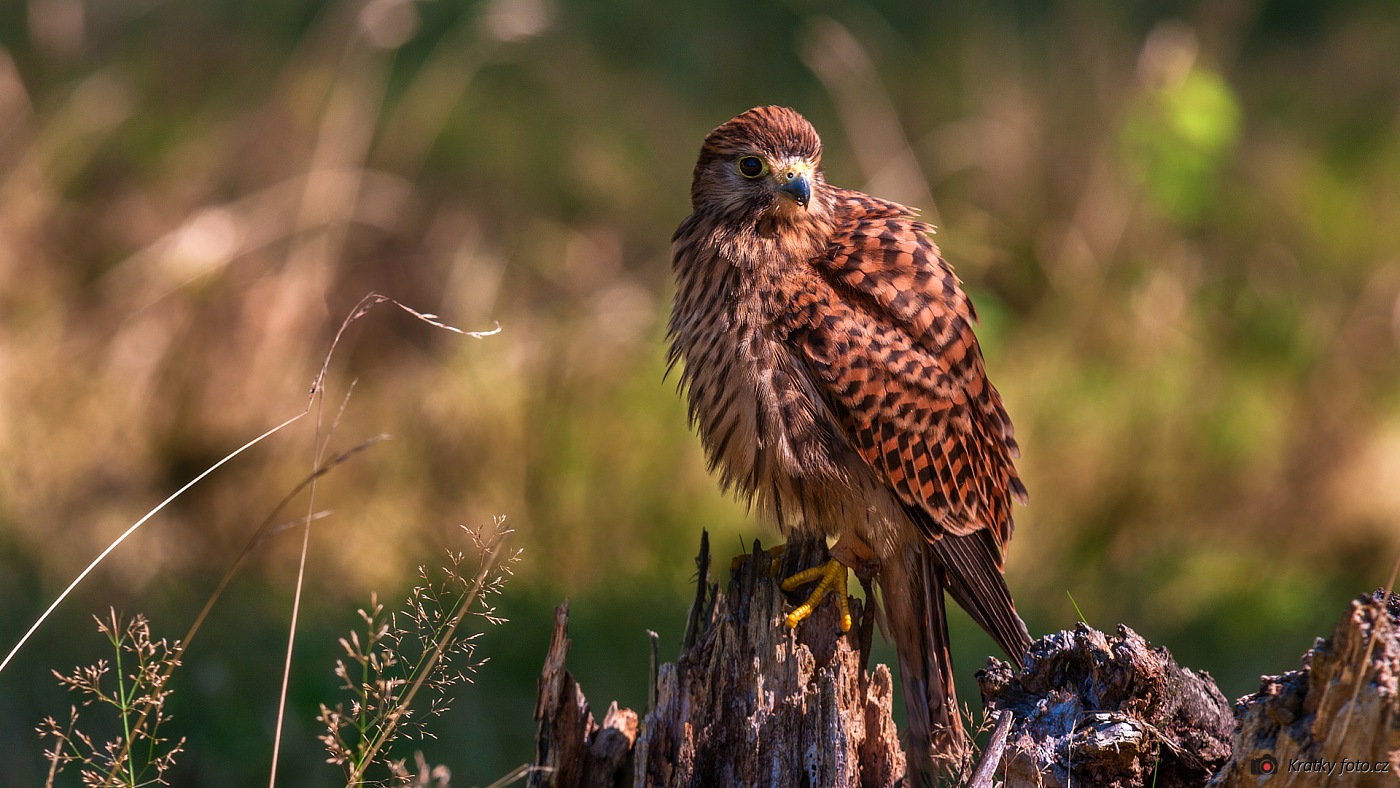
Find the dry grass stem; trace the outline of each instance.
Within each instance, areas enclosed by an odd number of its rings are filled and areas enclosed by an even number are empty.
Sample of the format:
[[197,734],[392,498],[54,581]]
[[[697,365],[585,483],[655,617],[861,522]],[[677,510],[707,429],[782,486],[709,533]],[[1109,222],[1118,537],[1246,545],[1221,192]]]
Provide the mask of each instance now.
[[[37,728],[41,738],[52,743],[46,754],[50,766],[46,786],[50,788],[66,766],[77,764],[85,786],[121,785],[129,788],[169,784],[165,778],[186,740],[171,741],[159,731],[171,718],[163,709],[170,694],[167,684],[172,669],[179,664],[180,643],[151,639],[148,621],[139,614],[123,624],[114,610],[110,610],[108,619],[95,618],[99,630],[112,646],[113,662],[103,659],[91,665],[78,667],[68,674],[53,672],[60,683],[82,700],[70,708],[69,721],[62,725],[50,716]],[[118,731],[101,743],[79,727],[79,706],[112,709]]]
[[[348,785],[415,785],[403,762],[386,756],[390,745],[399,738],[416,739],[434,738],[426,723],[450,709],[450,690],[459,683],[469,682],[485,660],[475,658],[475,648],[483,630],[463,631],[460,624],[470,614],[490,626],[504,622],[487,600],[501,590],[519,556],[519,550],[507,550],[504,543],[511,532],[498,517],[488,528],[462,529],[472,539],[477,564],[474,573],[467,574],[468,554],[450,551],[440,573],[419,567],[420,580],[399,610],[390,614],[374,595],[368,608],[358,611],[363,627],[340,641],[345,656],[336,662],[335,673],[351,701],[322,706],[318,719],[327,730],[319,737],[329,752],[328,761],[344,768]],[[367,781],[366,773],[377,765],[387,776],[379,781]],[[425,688],[430,698],[417,708],[414,701]]]

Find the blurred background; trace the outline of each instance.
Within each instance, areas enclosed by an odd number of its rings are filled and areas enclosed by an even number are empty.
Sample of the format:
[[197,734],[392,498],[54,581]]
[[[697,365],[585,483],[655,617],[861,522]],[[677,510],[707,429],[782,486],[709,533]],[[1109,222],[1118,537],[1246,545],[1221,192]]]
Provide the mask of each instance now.
[[[280,0],[36,0],[0,4],[0,644],[6,652],[65,585],[115,536],[175,489],[242,443],[301,410],[335,332],[361,296],[376,290],[467,330],[502,328],[490,339],[464,339],[383,307],[351,325],[329,365],[328,406],[333,411],[356,382],[330,448],[393,435],[321,480],[296,661],[279,784],[323,787],[343,781],[315,738],[317,703],[337,701],[333,662],[370,593],[401,599],[424,564],[467,546],[458,528],[505,515],[523,559],[496,604],[510,622],[485,629],[478,654],[492,658],[421,747],[461,785],[487,784],[532,758],[533,699],[555,603],[572,598],[572,667],[600,716],[609,700],[645,707],[650,628],[673,660],[690,598],[699,530],[709,528],[721,565],[755,538],[778,539],[716,490],[663,363],[670,294],[669,236],[685,214],[694,156],[709,129],[757,103],[793,105],[823,132],[829,180],[923,208],[978,306],[987,362],[1018,429],[1031,505],[1018,511],[1007,576],[1033,634],[1072,627],[1080,615],[1104,630],[1122,622],[1217,678],[1229,698],[1255,690],[1259,674],[1288,670],[1356,595],[1385,584],[1400,547],[1400,68],[1400,6],[1392,1],[1065,2],[684,4],[545,0],[309,2]],[[148,523],[81,587],[0,677],[0,755],[8,785],[42,784],[47,768],[34,727],[45,714],[65,718],[70,698],[49,675],[104,656],[92,614],[145,612],[157,637],[180,637],[251,532],[312,467],[316,426],[307,419],[229,464]],[[245,786],[265,781],[301,533],[287,529],[259,549],[218,604],[172,683],[170,732],[189,737],[172,779],[179,786]],[[959,613],[953,632],[965,701],[976,702],[972,673],[996,647]]]

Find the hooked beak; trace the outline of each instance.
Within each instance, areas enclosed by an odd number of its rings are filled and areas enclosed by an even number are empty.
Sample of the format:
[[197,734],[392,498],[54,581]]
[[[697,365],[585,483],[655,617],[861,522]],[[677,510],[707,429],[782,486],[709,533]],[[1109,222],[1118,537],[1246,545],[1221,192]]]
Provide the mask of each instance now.
[[811,184],[809,174],[801,168],[790,168],[776,174],[776,178],[779,184],[777,190],[793,200],[801,207],[807,208],[811,195]]

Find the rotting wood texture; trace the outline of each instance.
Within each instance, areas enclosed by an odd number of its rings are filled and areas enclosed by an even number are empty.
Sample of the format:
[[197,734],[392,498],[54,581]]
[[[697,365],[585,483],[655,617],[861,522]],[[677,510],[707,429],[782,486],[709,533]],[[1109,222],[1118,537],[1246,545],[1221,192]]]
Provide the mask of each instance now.
[[[538,728],[536,769],[531,773],[530,786],[792,786],[867,786],[877,788],[899,785],[905,773],[904,755],[891,714],[894,681],[884,664],[867,673],[863,670],[859,637],[869,638],[873,621],[840,634],[834,604],[827,602],[795,632],[781,625],[789,604],[779,586],[779,577],[826,559],[822,545],[785,551],[780,571],[773,572],[773,556],[755,546],[755,553],[737,567],[724,594],[707,583],[703,573],[681,658],[658,668],[655,704],[638,728],[634,712],[612,708],[601,727],[594,721],[581,689],[563,667],[568,648],[566,604],[557,611],[554,635],[542,677],[536,709]],[[703,546],[700,564],[708,565],[708,548]]]
[[1009,785],[1066,786],[1201,786],[1230,755],[1234,723],[1230,707],[1210,676],[1180,667],[1165,649],[1155,649],[1129,628],[1120,626],[1115,638],[1082,624],[1073,631],[1062,631],[1035,641],[1019,674],[1007,663],[990,659],[988,667],[977,674],[987,708],[1015,715],[999,774]]
[[[1126,626],[1111,637],[1085,625],[1043,637],[1032,646],[1023,672],[993,658],[977,676],[987,710],[999,723],[983,762],[974,770],[965,763],[963,788],[1084,786],[1188,786],[1294,788],[1398,785],[1400,746],[1400,597],[1377,593],[1354,600],[1329,639],[1318,639],[1299,670],[1263,679],[1261,690],[1229,706],[1208,674],[1179,666],[1165,648],[1154,648]],[[708,582],[709,546],[702,539],[697,594],[679,660],[653,669],[652,707],[643,718],[612,703],[601,725],[595,721],[583,693],[566,669],[568,602],[556,611],[555,629],[539,687],[537,758],[530,786],[776,786],[893,786],[905,784],[905,760],[891,714],[893,683],[888,668],[862,669],[874,622],[852,601],[859,627],[844,636],[837,628],[835,606],[829,598],[795,633],[781,624],[793,601],[779,589],[779,578],[826,559],[822,544],[788,550],[775,571],[772,554],[759,549],[737,566],[724,593]],[[1256,772],[1266,760],[1273,764],[1273,776]]]
[[[1327,785],[1366,788],[1400,785],[1400,612],[1400,596],[1379,592],[1353,600],[1329,639],[1321,639],[1303,656],[1301,669],[1262,678],[1260,691],[1239,700],[1235,711],[1239,721],[1233,758],[1209,785],[1223,787],[1266,785],[1270,788],[1308,788]],[[1272,764],[1273,776],[1262,782],[1266,764]]]

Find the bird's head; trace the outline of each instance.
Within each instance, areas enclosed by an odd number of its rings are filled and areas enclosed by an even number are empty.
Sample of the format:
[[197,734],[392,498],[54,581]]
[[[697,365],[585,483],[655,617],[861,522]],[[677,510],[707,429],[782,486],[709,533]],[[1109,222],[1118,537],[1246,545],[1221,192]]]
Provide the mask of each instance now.
[[695,211],[712,210],[733,218],[801,221],[826,212],[826,186],[821,169],[821,141],[812,125],[797,112],[784,107],[766,106],[749,110],[713,130],[703,144],[694,173],[692,188],[692,206]]

